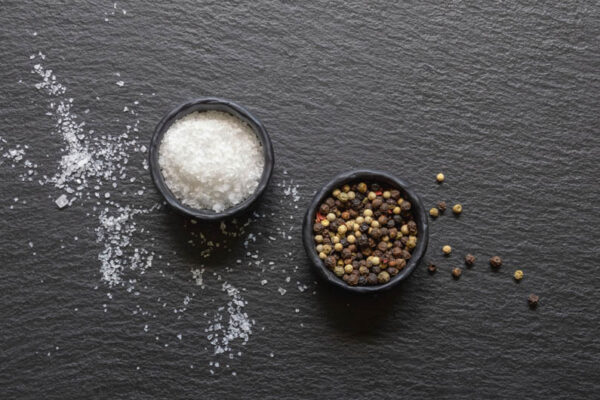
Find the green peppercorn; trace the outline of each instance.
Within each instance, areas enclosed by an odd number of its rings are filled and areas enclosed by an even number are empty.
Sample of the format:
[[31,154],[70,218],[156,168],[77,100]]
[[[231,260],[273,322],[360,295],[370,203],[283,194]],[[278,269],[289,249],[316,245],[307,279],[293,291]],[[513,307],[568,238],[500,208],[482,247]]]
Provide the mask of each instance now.
[[323,219],[320,223],[322,227],[328,227],[330,224],[329,220],[325,219]]
[[346,238],[349,243],[355,243],[356,239],[357,238],[353,235],[348,235],[347,238]]
[[436,179],[438,183],[442,183],[445,179],[445,177],[443,173],[438,173],[436,177]]
[[325,247],[321,244],[320,244],[316,246],[316,251],[320,253],[321,252],[323,252],[323,247]]
[[327,258],[327,254],[323,253],[325,252],[320,252],[319,254],[319,258],[323,260],[325,260]]
[[335,276],[336,275],[339,277],[343,276],[345,271],[344,267],[338,265],[334,269]]
[[382,195],[384,199],[388,199],[392,196],[391,195],[390,191],[384,191]]
[[461,204],[456,204],[452,207],[452,211],[457,215],[461,213],[462,213],[462,209],[463,209]]
[[376,196],[375,192],[369,192],[367,197],[368,199],[368,200],[372,201],[376,199],[377,195]]
[[521,270],[516,270],[514,273],[514,279],[517,281],[519,281],[523,279],[523,271]]
[[373,211],[370,209],[366,209],[363,211],[363,215],[366,217],[364,218],[368,217],[372,217],[373,215]]
[[384,271],[383,271],[379,273],[377,277],[379,283],[385,283],[389,282],[390,278],[390,274],[388,272]]
[[399,207],[395,207],[393,210],[393,214],[397,215],[401,213],[401,208]]
[[323,241],[323,236],[321,235],[316,235],[314,238],[315,242],[320,243],[324,242]]
[[435,218],[439,216],[439,212],[438,208],[431,208],[429,211],[430,216],[434,217]]
[[346,266],[345,264],[344,271],[347,273],[352,273],[353,270],[353,266],[351,264],[347,264]]
[[334,247],[335,251],[340,252],[342,251],[343,247],[344,246],[340,243],[338,242],[334,244]]
[[336,216],[335,214],[330,212],[330,213],[327,214],[326,217],[328,221],[332,222],[336,220]]
[[452,250],[451,246],[447,245],[444,245],[442,248],[442,250],[445,255],[449,255],[452,251]]
[[350,191],[350,186],[347,184],[345,184],[344,186],[343,184],[342,191],[347,193],[348,192]]
[[357,189],[360,193],[365,193],[367,191],[367,187],[366,183],[362,182],[358,184]]
[[335,189],[332,193],[333,197],[338,197],[341,192],[339,189]]
[[348,195],[349,200],[354,200],[356,196],[356,193],[354,191],[350,191],[347,193]]
[[344,192],[341,192],[338,197],[339,200],[343,202],[347,202],[349,199],[348,194]]

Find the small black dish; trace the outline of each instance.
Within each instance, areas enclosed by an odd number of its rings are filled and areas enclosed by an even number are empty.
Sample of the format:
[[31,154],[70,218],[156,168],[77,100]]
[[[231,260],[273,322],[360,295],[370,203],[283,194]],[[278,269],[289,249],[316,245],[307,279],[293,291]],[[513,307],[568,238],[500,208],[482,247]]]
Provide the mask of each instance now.
[[[345,290],[356,293],[371,293],[384,291],[396,286],[408,277],[416,267],[425,253],[428,242],[428,218],[420,198],[408,183],[385,172],[370,170],[355,170],[338,174],[320,190],[313,198],[305,215],[302,234],[304,247],[311,262],[321,276],[330,283]],[[412,253],[412,256],[405,267],[387,283],[373,286],[351,286],[338,277],[324,265],[323,261],[319,258],[315,248],[312,227],[318,207],[331,193],[335,189],[345,184],[358,181],[371,182],[386,184],[403,191],[413,206],[413,211],[418,230],[418,242]]]
[[[202,221],[215,221],[235,216],[244,213],[259,198],[266,188],[270,180],[274,164],[274,153],[270,138],[266,130],[259,120],[244,108],[233,102],[217,98],[200,98],[185,103],[175,108],[163,117],[156,127],[153,134],[149,149],[149,160],[151,173],[154,184],[170,206],[178,212]],[[247,123],[256,134],[262,145],[264,160],[264,167],[260,181],[254,193],[240,203],[221,212],[216,212],[206,209],[196,209],[183,204],[170,190],[164,181],[159,163],[159,149],[164,134],[174,122],[188,114],[199,111],[212,111],[226,112],[235,116]]]

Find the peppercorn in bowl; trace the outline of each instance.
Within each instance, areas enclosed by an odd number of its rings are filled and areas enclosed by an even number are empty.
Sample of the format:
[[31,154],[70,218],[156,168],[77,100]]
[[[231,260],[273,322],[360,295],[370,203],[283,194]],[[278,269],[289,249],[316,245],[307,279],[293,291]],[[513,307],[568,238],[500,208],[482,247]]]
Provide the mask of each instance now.
[[428,221],[425,210],[418,196],[408,183],[385,172],[366,170],[357,170],[343,173],[335,177],[315,195],[305,215],[303,226],[303,241],[305,249],[313,265],[321,276],[333,285],[356,293],[370,293],[390,289],[406,279],[416,267],[425,253],[428,241]]

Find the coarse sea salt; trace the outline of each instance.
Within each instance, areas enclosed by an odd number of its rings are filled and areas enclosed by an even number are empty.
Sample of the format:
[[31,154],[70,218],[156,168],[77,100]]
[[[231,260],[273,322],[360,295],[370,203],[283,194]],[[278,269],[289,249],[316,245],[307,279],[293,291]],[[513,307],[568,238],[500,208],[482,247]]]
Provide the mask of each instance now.
[[193,112],[176,121],[163,136],[159,152],[159,162],[163,176],[168,187],[180,201],[191,207],[201,209],[210,209],[216,212],[220,212],[241,202],[256,190],[264,167],[262,147],[260,142],[250,126],[231,114],[218,111]]

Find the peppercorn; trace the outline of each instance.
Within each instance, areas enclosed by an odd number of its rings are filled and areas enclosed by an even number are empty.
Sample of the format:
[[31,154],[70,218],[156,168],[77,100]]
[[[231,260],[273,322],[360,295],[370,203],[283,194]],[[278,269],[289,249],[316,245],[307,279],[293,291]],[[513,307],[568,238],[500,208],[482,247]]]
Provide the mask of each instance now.
[[333,256],[328,256],[325,260],[325,265],[329,268],[331,269],[335,267],[336,263],[336,258]]
[[330,197],[325,200],[325,204],[327,204],[328,205],[330,209],[335,206],[335,200],[331,197]]
[[440,213],[444,213],[447,207],[445,201],[441,201],[437,203],[437,207],[440,212]]
[[388,272],[384,271],[383,271],[379,273],[377,277],[379,283],[387,283],[390,279],[390,275]]
[[400,258],[396,260],[396,266],[399,270],[403,269],[406,265],[406,260],[402,258]]
[[390,208],[389,204],[385,203],[384,203],[379,207],[379,211],[383,214],[387,214]]
[[401,205],[400,206],[402,210],[403,211],[405,212],[410,211],[411,207],[411,203],[407,201],[402,201]]
[[404,249],[403,251],[402,249],[402,258],[406,260],[410,259],[412,256],[410,252],[408,250]]
[[383,201],[379,198],[377,198],[373,200],[372,203],[373,208],[376,209],[380,208],[383,203]]
[[315,235],[314,239],[316,243],[322,243],[323,241],[323,236],[321,235]]
[[335,221],[336,220],[336,216],[335,214],[330,212],[331,213],[326,214],[326,219],[331,222]]
[[439,210],[436,208],[431,208],[429,211],[430,216],[434,217],[435,218],[439,216]]
[[493,256],[495,257],[491,257],[489,261],[490,265],[494,268],[499,268],[502,264],[502,259],[498,256]]
[[376,228],[373,228],[369,234],[372,238],[377,239],[378,239],[382,236],[381,231],[380,229]]
[[341,190],[336,188],[332,193],[332,194],[334,197],[338,197],[341,193]]
[[388,247],[386,242],[382,241],[377,245],[377,248],[381,251],[386,251]]
[[457,215],[461,213],[462,211],[462,205],[458,204],[456,204],[452,207],[452,211]]
[[325,244],[324,246],[323,244],[323,252],[327,253],[325,254],[330,254],[332,250],[331,246],[329,244]]
[[410,234],[415,235],[417,232],[417,226],[416,222],[411,220],[407,223],[409,231]]
[[366,183],[362,182],[358,184],[357,189],[360,193],[365,193],[367,191],[367,187]]
[[318,252],[322,252],[323,250],[323,246],[324,245],[320,244],[316,246],[316,251]]
[[359,275],[357,274],[351,274],[347,281],[348,284],[352,286],[356,286],[358,284],[359,280]]
[[370,273],[367,277],[367,284],[370,285],[375,285],[378,283],[378,279],[376,274],[374,273]]
[[404,235],[408,235],[409,233],[409,229],[408,224],[407,226],[406,224],[401,226],[401,233]]
[[393,214],[397,215],[401,213],[401,208],[399,207],[395,207],[393,210]]
[[406,245],[409,249],[412,249],[416,247],[417,243],[417,238],[414,236],[410,236],[408,241]]
[[437,268],[438,267],[434,264],[429,264],[428,269],[428,270],[430,274],[434,274],[436,272]]
[[357,238],[353,235],[348,235],[347,238],[346,238],[349,243],[355,243],[356,239]]
[[335,268],[334,266],[334,272],[338,277],[342,277],[340,276],[344,275],[344,267],[340,266],[336,266]]
[[467,254],[465,257],[465,264],[470,267],[471,267],[474,265],[476,258],[471,254]]
[[351,257],[351,252],[348,248],[344,248],[341,253],[341,256],[345,259],[347,259]]
[[319,209],[320,214],[325,215],[329,212],[329,207],[326,203],[322,203]]
[[334,244],[334,250],[338,252],[341,252],[343,248],[343,246],[340,242]]
[[367,217],[372,217],[373,215],[373,211],[370,209],[365,209],[363,213],[364,216]]
[[345,264],[344,271],[347,273],[351,273],[353,270],[353,266],[351,264],[347,264],[346,266]]
[[369,272],[369,268],[368,268],[365,266],[360,266],[359,269],[359,273],[362,275],[367,275]]
[[445,255],[449,255],[450,254],[452,250],[451,246],[447,245],[444,245],[442,248],[442,250]]
[[380,260],[379,257],[372,257],[371,261],[374,266],[375,264],[375,266],[380,264]]
[[528,298],[529,307],[532,308],[532,309],[537,307],[539,300],[539,296],[538,296],[534,294],[530,294]]
[[394,189],[390,191],[390,197],[395,200],[397,200],[400,196],[400,191],[395,189]]
[[373,220],[371,223],[371,227],[374,228],[379,228],[379,226],[380,226],[378,221],[377,220]]
[[320,252],[318,255],[320,259],[325,260],[327,258],[327,254],[324,252]]
[[443,173],[438,173],[436,177],[436,179],[438,183],[442,183],[444,181],[445,177]]
[[517,281],[519,281],[523,279],[523,271],[521,270],[516,270],[514,273],[514,279]]
[[346,225],[340,225],[337,230],[338,234],[343,235],[347,232],[347,229]]
[[350,216],[348,211],[345,211],[341,213],[341,218],[345,220],[347,220],[351,217]]
[[399,272],[399,270],[398,269],[394,267],[391,267],[387,269],[387,272],[392,276],[396,276]]
[[455,267],[457,268],[453,268],[452,272],[452,276],[456,279],[460,278],[462,272],[461,268]]
[[323,227],[328,227],[330,224],[329,220],[325,219],[320,222],[322,228]]
[[367,196],[368,200],[372,201],[376,199],[377,196],[374,191],[373,193],[372,191],[370,192],[369,192]]
[[318,222],[313,225],[313,231],[317,233],[318,233],[322,232],[323,228],[323,225],[320,223]]

